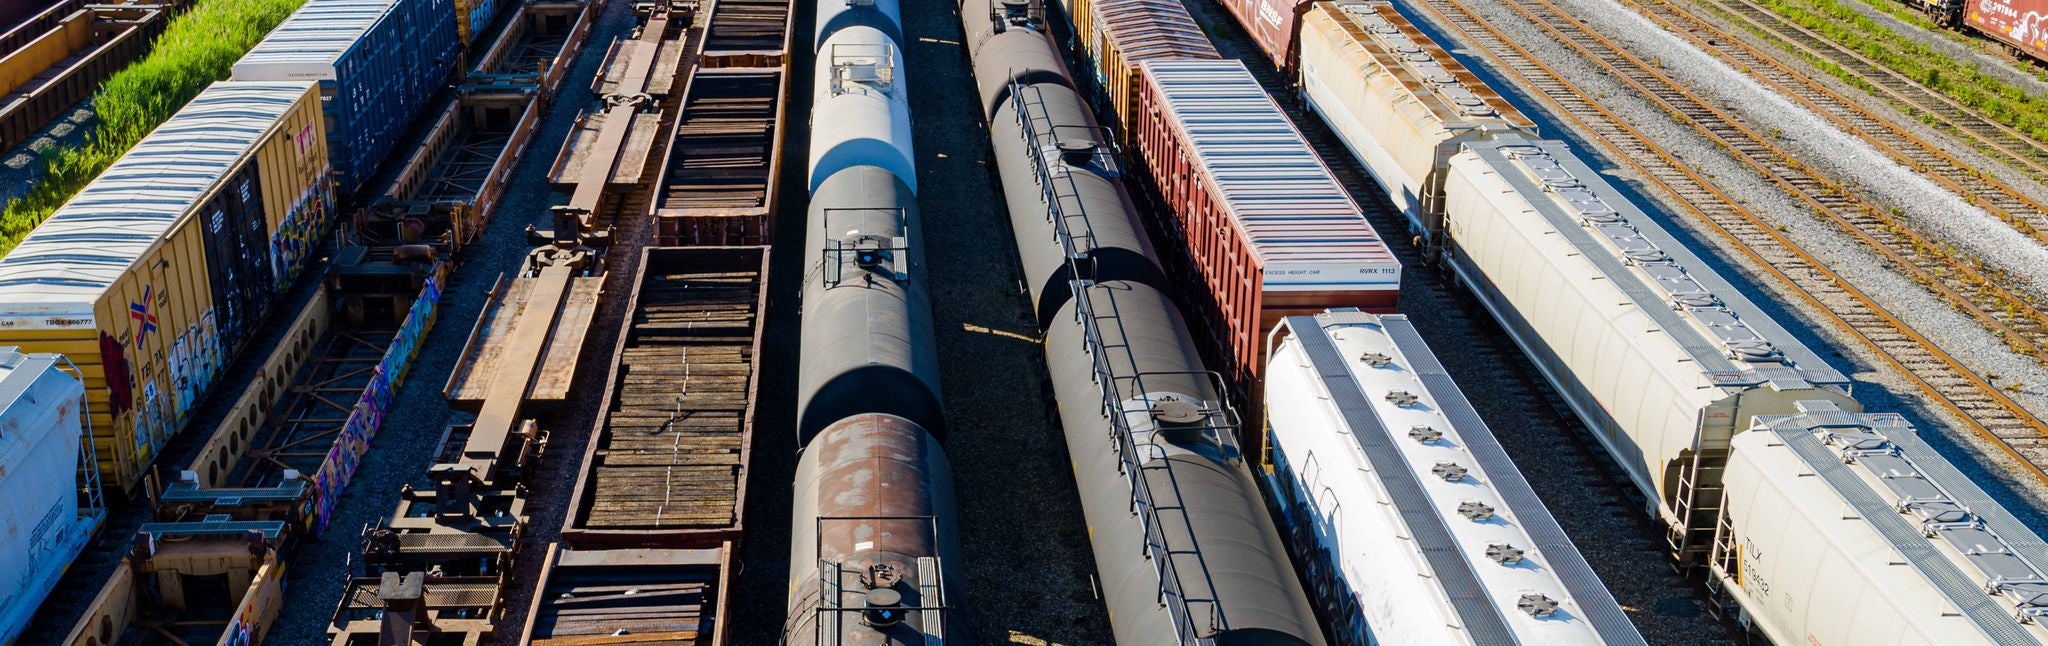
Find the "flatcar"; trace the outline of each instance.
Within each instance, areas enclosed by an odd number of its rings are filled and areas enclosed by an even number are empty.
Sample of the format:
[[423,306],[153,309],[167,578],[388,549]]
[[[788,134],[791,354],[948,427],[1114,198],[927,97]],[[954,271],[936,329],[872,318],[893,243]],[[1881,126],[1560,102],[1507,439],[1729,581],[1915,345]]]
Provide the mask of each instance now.
[[216,82],[144,139],[0,260],[0,340],[33,352],[63,352],[79,365],[93,401],[90,414],[100,474],[111,489],[128,490],[137,484],[165,441],[184,427],[193,409],[255,330],[280,291],[291,284],[327,225],[331,205],[325,132],[317,87],[313,82]]
[[15,584],[0,600],[0,644],[10,644],[19,638],[44,598],[57,586],[60,578],[106,516],[84,420],[87,396],[74,367],[61,354],[21,354],[17,349],[0,347],[0,494],[0,525],[15,533],[0,550],[0,574]]
[[318,81],[327,146],[333,161],[333,181],[339,194],[347,196],[372,178],[379,164],[396,146],[398,137],[448,79],[458,60],[460,44],[456,31],[453,0],[309,0],[233,65],[232,79],[246,81]]
[[908,102],[898,6],[892,1],[863,4],[818,0],[819,27],[815,37],[816,98],[811,117],[812,151],[798,385],[797,438],[801,448],[794,485],[787,620],[781,636],[785,644],[898,643],[944,644],[969,641],[951,474],[941,441],[947,428],[938,383],[938,363],[923,255]]
[[1646,644],[1553,517],[1405,316],[1337,310],[1317,315],[1288,317],[1269,335],[1265,402],[1271,462],[1265,477],[1291,538],[1290,543],[1339,644]]
[[1144,236],[1144,223],[1117,181],[1122,169],[1111,136],[1095,122],[1088,103],[1081,99],[1038,10],[1029,3],[970,0],[960,10],[1015,237],[1044,337],[1046,358],[1114,635],[1123,644],[1253,641],[1275,644],[1323,644],[1322,630],[1286,556],[1286,548],[1268,516],[1237,438],[1238,419],[1219,375],[1205,368],[1178,310],[1159,282],[1164,273]]

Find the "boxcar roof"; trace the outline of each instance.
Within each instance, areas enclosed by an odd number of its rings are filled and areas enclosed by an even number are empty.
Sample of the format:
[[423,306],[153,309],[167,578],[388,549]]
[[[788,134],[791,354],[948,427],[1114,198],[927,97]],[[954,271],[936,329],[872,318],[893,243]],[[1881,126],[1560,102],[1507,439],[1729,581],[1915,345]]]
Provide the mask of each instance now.
[[317,78],[321,80],[335,80],[334,66],[349,49],[396,5],[396,0],[311,0],[288,18],[267,36],[235,65],[235,78],[245,78],[266,67],[291,66],[283,72],[294,78]]
[[0,315],[30,311],[91,317],[92,306],[102,293],[164,238],[183,215],[198,206],[310,89],[311,82],[229,82],[215,83],[140,142],[59,209],[0,261]]
[[1208,38],[1182,4],[1172,0],[1106,0],[1093,5],[1106,36],[1123,55],[1128,64],[1151,59],[1216,59],[1220,57]]
[[1234,220],[1265,264],[1372,265],[1398,266],[1390,250],[1315,151],[1241,62],[1232,60],[1155,60],[1142,62],[1149,80],[1167,105],[1175,128],[1181,133]]

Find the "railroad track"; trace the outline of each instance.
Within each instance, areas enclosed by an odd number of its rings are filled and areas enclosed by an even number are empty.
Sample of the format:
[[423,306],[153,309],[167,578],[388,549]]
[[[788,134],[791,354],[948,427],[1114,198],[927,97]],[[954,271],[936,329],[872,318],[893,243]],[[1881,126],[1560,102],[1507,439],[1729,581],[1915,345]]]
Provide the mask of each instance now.
[[[1618,159],[1676,198],[1677,203],[1717,233],[1730,240],[1761,269],[1845,331],[1860,338],[1929,395],[1930,400],[1958,415],[1967,426],[2020,462],[2032,476],[2048,483],[2048,427],[1987,381],[1902,322],[1777,230],[1612,112],[1587,91],[1571,83],[1460,0],[1444,0],[1440,3],[1412,3],[1460,32],[1505,73],[1553,105],[1560,116],[1599,138]],[[2007,332],[2006,337],[2037,353],[2033,340],[2011,338],[2016,333],[1964,298],[1935,272],[1956,270],[1922,265],[1935,256],[1932,246],[1899,228],[1866,231],[1857,227],[1883,223],[1827,179],[1795,173],[1797,163],[1778,165],[1750,156],[1745,160],[1867,243],[1916,241],[1923,247],[1905,252],[1877,243],[1876,248],[1899,268],[1958,307]],[[1542,9],[1515,6],[1520,12],[1713,138],[1739,157],[1770,154],[1775,148],[1731,138],[1751,130],[1729,121],[1701,123],[1716,118],[1717,111],[1542,0]],[[1596,49],[1580,41],[1606,43]],[[1816,194],[1833,187],[1832,195]],[[1647,87],[1654,78],[1662,85]]]
[[[2012,225],[2016,230],[2048,243],[2048,207],[2010,186],[1979,172],[1963,161],[1847,97],[1682,8],[1672,0],[1620,0],[1703,51],[1713,54],[1853,135],[1863,139],[1901,164],[1923,172],[1937,183]],[[1893,75],[1870,78],[1857,72],[1887,97],[1903,102],[1902,94],[1916,90],[1927,96],[1935,94],[1907,78]],[[1845,50],[1840,58],[1822,56],[1816,49],[1805,48],[1815,60],[1838,64],[1844,69],[1867,67],[1874,76],[1886,71]],[[2023,155],[2007,154],[2005,160],[2024,170],[2048,168]],[[1702,2],[1746,3],[1750,0],[1698,0]],[[1767,29],[1752,18],[1747,21],[1760,33]],[[1788,47],[1806,47],[1787,38],[1780,42]],[[1793,32],[1826,44],[1804,30]],[[1990,122],[1965,116],[1988,128]],[[1934,112],[1945,119],[1951,115]]]
[[[1863,82],[1872,94],[1906,110],[1910,114],[1931,116],[1954,132],[1974,139],[1973,144],[1979,151],[1999,158],[2039,180],[2048,181],[2048,146],[2007,125],[1994,121],[1905,75],[1890,69],[1797,24],[1754,0],[1694,0],[1697,4],[1715,10],[1746,30],[1770,40],[1790,52],[1820,63],[1832,64]],[[1669,5],[1669,0],[1648,0]]]

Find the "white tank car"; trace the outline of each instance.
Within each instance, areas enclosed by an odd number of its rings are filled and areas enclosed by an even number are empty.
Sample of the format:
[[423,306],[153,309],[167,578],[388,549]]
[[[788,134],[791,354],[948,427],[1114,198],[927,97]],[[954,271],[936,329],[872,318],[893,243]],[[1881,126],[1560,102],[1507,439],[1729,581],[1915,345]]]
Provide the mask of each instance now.
[[1446,255],[1457,275],[1504,326],[1658,509],[1681,560],[1693,561],[1708,548],[1729,440],[1757,415],[1795,413],[1794,401],[1823,399],[1860,412],[1850,393],[1850,382],[1761,311],[1558,141],[1505,138],[1468,144],[1449,164],[1445,185],[1449,241]]
[[1325,121],[1408,217],[1412,234],[1432,242],[1442,230],[1443,173],[1451,157],[1459,152],[1464,141],[1481,141],[1505,134],[1537,134],[1532,122],[1417,29],[1388,2],[1374,0],[1319,2],[1304,14],[1298,43],[1302,94],[1311,110]]
[[1644,644],[1642,638],[1405,317],[1338,310],[1314,316],[1288,316],[1269,338],[1266,377],[1267,428],[1272,467],[1266,475],[1292,545],[1339,644]]
[[[917,188],[911,128],[901,47],[882,31],[867,25],[852,25],[827,36],[816,52],[812,141],[810,151],[809,190],[815,192],[825,179],[850,166],[863,165],[880,166],[900,178],[914,193]],[[820,124],[818,115],[829,115],[829,124]]]
[[1724,479],[1726,496],[1709,564],[1715,589],[1738,607],[1741,624],[1779,644],[1846,645],[2048,644],[2048,631],[2038,622],[2048,609],[2048,544],[1921,441],[1915,429],[1896,414],[1849,414],[1828,401],[1800,402],[1797,414],[1759,417],[1749,431],[1736,437]]

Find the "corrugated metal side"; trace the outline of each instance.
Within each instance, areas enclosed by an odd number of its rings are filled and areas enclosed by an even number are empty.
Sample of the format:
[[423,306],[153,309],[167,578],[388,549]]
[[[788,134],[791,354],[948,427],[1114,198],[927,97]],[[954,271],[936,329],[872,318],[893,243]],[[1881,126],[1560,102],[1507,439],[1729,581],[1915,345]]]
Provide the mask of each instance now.
[[[1219,59],[1220,55],[1184,6],[1176,0],[1108,0],[1101,2],[1070,0],[1068,6],[1076,37],[1093,63],[1092,76],[1100,94],[1094,100],[1109,102],[1108,114],[1113,114],[1118,124],[1129,125],[1143,85],[1138,62],[1146,60]],[[1125,134],[1128,141],[1128,130],[1119,128]]]
[[88,539],[98,516],[79,514],[77,478],[82,427],[79,406],[82,386],[58,368],[56,355],[23,356],[2,348],[0,353],[17,362],[0,373],[0,446],[0,535],[10,539],[0,546],[0,579],[15,586],[0,597],[0,644],[12,643],[33,617],[37,608]]
[[1284,316],[1346,306],[1391,313],[1399,292],[1400,265],[1305,139],[1239,61],[1142,61],[1147,84],[1130,135],[1178,224],[1177,232],[1211,303],[1203,304],[1212,332],[1231,360],[1226,373],[1243,380],[1255,376],[1263,333]]
[[279,83],[225,82],[212,86],[123,157],[0,261],[0,343],[18,344],[28,351],[65,353],[83,373],[91,402],[95,445],[104,477],[124,488],[134,484],[164,441],[177,430],[271,303],[279,271],[295,274],[305,254],[292,252],[270,233],[292,213],[326,213],[326,192],[289,189],[326,174],[323,142],[305,132],[320,119],[311,81]]
[[310,0],[253,49],[233,69],[237,80],[319,79],[336,187],[343,193],[350,192],[370,178],[399,135],[447,79],[456,62],[460,46],[454,0]]
[[1988,36],[2018,48],[2039,60],[2048,61],[2048,0],[1970,0],[1966,6],[1965,23]]

